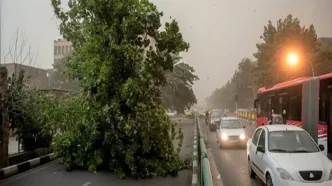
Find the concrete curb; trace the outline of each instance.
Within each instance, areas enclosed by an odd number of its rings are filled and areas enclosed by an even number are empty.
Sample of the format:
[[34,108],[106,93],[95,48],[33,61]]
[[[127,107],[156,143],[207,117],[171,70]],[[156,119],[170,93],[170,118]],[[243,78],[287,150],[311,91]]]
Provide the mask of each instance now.
[[[207,151],[208,159],[210,163],[210,168],[212,177],[212,181],[214,186],[223,186],[223,183],[219,172],[214,159],[211,148],[209,147],[207,147]],[[201,127],[204,132],[202,132],[205,139],[208,139],[208,130],[206,126],[205,125]],[[210,141],[209,142],[210,144]]]
[[197,132],[197,128],[195,124],[194,137],[193,154],[193,165],[192,172],[193,170],[192,175],[192,186],[198,186],[199,180],[198,174],[199,174],[198,157],[198,148],[197,139],[198,141]]
[[54,160],[54,153],[50,153],[50,154],[33,159],[27,161],[14,165],[0,169],[0,180],[17,174],[24,172],[28,170],[44,164],[53,160]]

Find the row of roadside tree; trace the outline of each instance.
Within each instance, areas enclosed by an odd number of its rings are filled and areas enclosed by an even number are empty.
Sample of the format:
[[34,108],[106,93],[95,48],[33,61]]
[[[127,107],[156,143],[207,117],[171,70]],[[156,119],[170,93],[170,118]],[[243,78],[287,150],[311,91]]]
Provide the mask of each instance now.
[[[332,38],[321,37],[319,38],[313,25],[306,27],[301,24],[299,19],[289,15],[284,19],[279,19],[275,25],[270,21],[264,27],[264,31],[260,37],[262,41],[256,44],[257,51],[253,54],[254,58],[243,58],[239,64],[238,69],[234,72],[233,76],[226,84],[219,88],[215,89],[207,100],[209,107],[214,108],[227,108],[235,110],[235,101],[238,100],[238,108],[253,108],[253,103],[258,87],[269,87],[281,82],[304,76],[312,76],[314,70],[314,75],[319,75],[332,72]],[[287,55],[291,52],[295,52],[298,56],[299,63],[295,68],[290,66],[287,62]]]
[[[180,159],[179,155],[183,137],[181,131],[176,131],[175,126],[166,114],[165,109],[173,109],[182,112],[196,102],[196,98],[192,90],[192,85],[198,78],[194,73],[194,69],[180,59],[181,53],[189,50],[189,44],[183,38],[176,20],[171,20],[163,25],[160,19],[164,13],[158,11],[155,5],[147,0],[111,1],[101,1],[97,4],[92,2],[80,1],[69,1],[69,10],[61,10],[61,0],[51,0],[55,15],[60,21],[60,33],[73,44],[74,50],[67,58],[64,66],[60,73],[78,85],[79,94],[71,94],[60,99],[52,95],[37,91],[24,85],[24,73],[7,77],[5,68],[1,66],[0,83],[0,90],[9,90],[0,92],[1,100],[1,112],[0,167],[8,166],[8,140],[10,127],[16,128],[16,133],[21,140],[26,151],[32,151],[38,148],[51,146],[68,170],[79,168],[95,171],[104,169],[113,171],[121,178],[129,176],[145,178],[171,174],[175,175],[179,170],[187,167],[186,163]],[[173,142],[177,138],[179,142],[178,148],[173,148]]]

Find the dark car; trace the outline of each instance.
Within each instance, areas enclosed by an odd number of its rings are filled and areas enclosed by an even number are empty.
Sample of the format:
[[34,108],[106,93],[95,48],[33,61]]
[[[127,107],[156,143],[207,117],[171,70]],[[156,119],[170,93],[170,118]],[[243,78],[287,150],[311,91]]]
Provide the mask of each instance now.
[[209,130],[212,131],[216,131],[217,127],[217,125],[220,121],[224,114],[224,112],[220,110],[212,110],[211,112],[209,126]]

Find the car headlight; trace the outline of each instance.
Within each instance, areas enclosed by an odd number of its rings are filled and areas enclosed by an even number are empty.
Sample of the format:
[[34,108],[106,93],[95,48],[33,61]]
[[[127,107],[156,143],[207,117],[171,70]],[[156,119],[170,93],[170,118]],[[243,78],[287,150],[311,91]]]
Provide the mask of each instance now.
[[281,178],[281,179],[288,180],[294,180],[292,176],[291,176],[289,172],[282,168],[277,168],[277,172],[278,171]]
[[240,140],[241,138],[242,140],[245,139],[245,134],[241,134],[240,136]]
[[330,171],[329,180],[332,180],[332,168]]
[[222,136],[222,140],[227,140],[228,138],[229,137],[225,134],[222,134],[221,138]]

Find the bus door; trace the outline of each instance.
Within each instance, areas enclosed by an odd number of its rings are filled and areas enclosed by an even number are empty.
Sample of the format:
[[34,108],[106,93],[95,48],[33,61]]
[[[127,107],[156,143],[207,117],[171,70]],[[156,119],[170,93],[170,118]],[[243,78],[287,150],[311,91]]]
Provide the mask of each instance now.
[[329,86],[328,89],[328,106],[327,104],[328,111],[328,115],[329,121],[327,122],[328,126],[327,143],[328,149],[327,149],[329,154],[332,154],[332,86]]

